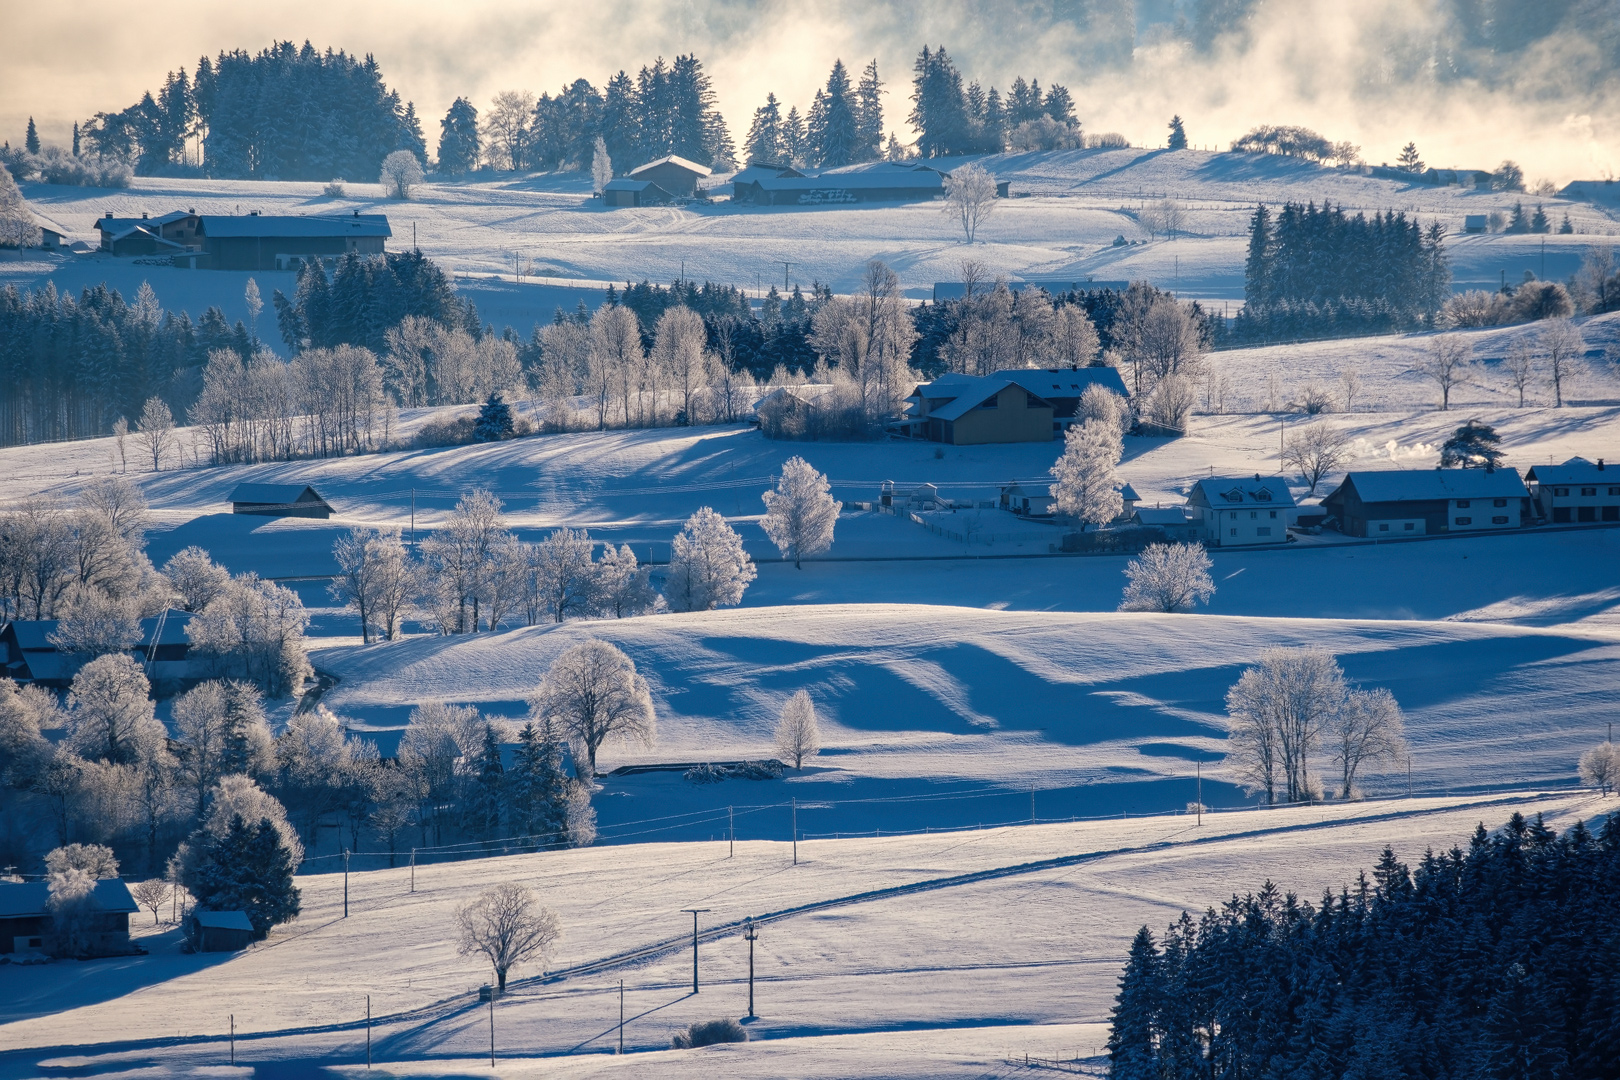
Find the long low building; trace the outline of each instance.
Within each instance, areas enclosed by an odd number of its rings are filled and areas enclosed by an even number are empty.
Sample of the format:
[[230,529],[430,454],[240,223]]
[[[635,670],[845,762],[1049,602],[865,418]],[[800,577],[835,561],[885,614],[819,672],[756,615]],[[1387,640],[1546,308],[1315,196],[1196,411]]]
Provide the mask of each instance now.
[[189,209],[155,217],[115,218],[108,214],[95,223],[100,234],[100,251],[117,256],[161,256],[180,268],[263,271],[293,268],[297,262],[311,257],[331,260],[347,254],[374,255],[384,253],[391,230],[386,215],[353,213],[349,215],[263,215],[255,211],[242,215],[200,215]]
[[945,173],[924,164],[878,162],[865,165],[826,170],[814,175],[805,175],[794,170],[751,167],[733,178],[733,200],[765,206],[816,206],[874,202],[927,201],[943,197]]
[[1530,494],[1518,472],[1512,469],[1436,469],[1418,470],[1378,470],[1349,473],[1339,487],[1322,499],[1322,508],[1337,521],[1340,531],[1349,536],[1387,538],[1522,528],[1530,515]]

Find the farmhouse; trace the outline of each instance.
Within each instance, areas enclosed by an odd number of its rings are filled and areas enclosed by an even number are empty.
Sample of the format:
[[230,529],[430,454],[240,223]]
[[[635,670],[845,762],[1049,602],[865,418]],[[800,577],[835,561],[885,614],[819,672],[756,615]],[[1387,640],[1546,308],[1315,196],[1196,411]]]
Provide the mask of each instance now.
[[[52,922],[47,881],[0,881],[0,955],[43,951]],[[110,878],[96,881],[92,901],[94,909],[90,931],[90,954],[102,956],[128,954],[134,951],[129,939],[129,915],[140,910],[122,879]]]
[[699,180],[712,174],[710,169],[677,155],[670,155],[639,166],[628,174],[629,180],[653,183],[663,191],[680,198],[692,198],[696,196],[696,186]]
[[197,231],[200,219],[193,210],[172,212],[154,219],[143,213],[140,218],[114,218],[110,212],[96,222],[100,237],[99,251],[121,257],[161,254],[173,255],[199,251],[202,245]]
[[668,191],[651,181],[619,178],[611,181],[604,187],[602,195],[604,205],[612,207],[635,207],[671,204],[675,199]]
[[868,164],[825,170],[815,175],[805,175],[789,169],[771,176],[768,169],[747,179],[742,172],[733,179],[733,199],[767,206],[807,206],[872,202],[925,201],[940,198],[944,193],[944,174],[930,166],[913,163],[876,162]]
[[233,513],[277,517],[300,517],[328,519],[333,511],[329,504],[311,486],[250,483],[238,484],[229,495]]
[[1277,476],[1265,477],[1256,474],[1251,478],[1209,477],[1196,483],[1189,494],[1186,507],[1200,522],[1199,533],[1206,545],[1232,547],[1286,542],[1296,504],[1285,478]]
[[1620,469],[1608,469],[1602,457],[1595,463],[1581,457],[1572,457],[1560,465],[1534,466],[1524,474],[1537,516],[1554,524],[1612,522],[1620,522]]
[[1347,535],[1374,538],[1521,528],[1529,512],[1530,495],[1518,473],[1511,469],[1470,469],[1386,470],[1349,473],[1339,487],[1322,499],[1322,508],[1338,521],[1340,531]]
[[949,374],[917,387],[907,400],[914,403],[895,428],[912,437],[956,445],[1051,441],[1054,428],[1054,409],[1051,403],[1031,392],[1014,379],[999,376],[983,377]]
[[[20,683],[30,682],[45,686],[67,687],[89,657],[61,651],[50,638],[59,626],[58,620],[15,620],[0,627],[0,675]],[[139,620],[140,640],[126,651],[142,665],[149,680],[185,680],[200,677],[201,672],[189,653],[190,645],[187,630],[193,613],[171,608],[158,615]]]
[[201,238],[201,251],[176,256],[176,265],[197,269],[236,270],[271,270],[291,268],[302,259],[313,257],[335,258],[352,252],[362,255],[382,254],[391,232],[386,215],[363,215],[356,211],[350,216],[269,216],[253,211],[243,216],[198,216],[197,236]]
[[1080,399],[1087,387],[1098,385],[1119,395],[1121,399],[1128,399],[1129,393],[1117,368],[1102,366],[1087,367],[1011,369],[996,372],[990,378],[1013,380],[1031,394],[1038,396],[1052,405],[1054,413],[1053,438],[1060,438],[1067,427],[1075,421]]

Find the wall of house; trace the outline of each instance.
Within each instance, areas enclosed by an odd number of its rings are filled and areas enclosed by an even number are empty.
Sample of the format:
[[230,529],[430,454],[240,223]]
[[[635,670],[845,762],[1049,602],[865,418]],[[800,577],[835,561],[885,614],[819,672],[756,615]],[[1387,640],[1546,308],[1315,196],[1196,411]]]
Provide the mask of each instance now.
[[1620,472],[1616,473],[1615,482],[1561,485],[1539,484],[1535,497],[1538,513],[1554,524],[1576,523],[1620,522]]
[[995,408],[974,408],[950,424],[951,434],[949,441],[956,445],[1052,441],[1053,423],[1052,409],[1047,404],[1032,402],[1027,392],[1020,387],[1010,386],[997,393]]
[[276,270],[278,256],[302,257],[311,256],[338,256],[352,251],[363,255],[380,254],[385,251],[385,237],[214,237],[205,239],[210,268],[222,270]]
[[1483,498],[1451,500],[1447,504],[1445,532],[1466,532],[1520,527],[1522,523],[1524,499],[1504,496],[1504,498]]
[[639,171],[634,175],[635,180],[655,183],[666,191],[678,196],[690,197],[694,195],[698,178],[685,168],[666,162],[645,171]]
[[1265,509],[1241,507],[1233,509],[1203,508],[1204,537],[1207,543],[1214,546],[1231,547],[1286,542],[1291,512],[1286,508]]

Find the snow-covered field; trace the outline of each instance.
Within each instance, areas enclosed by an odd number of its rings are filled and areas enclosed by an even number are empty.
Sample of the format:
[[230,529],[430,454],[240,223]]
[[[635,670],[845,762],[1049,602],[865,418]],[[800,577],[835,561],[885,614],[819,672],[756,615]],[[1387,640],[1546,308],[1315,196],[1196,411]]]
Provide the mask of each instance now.
[[[1259,812],[1084,822],[937,835],[800,842],[796,866],[788,843],[765,842],[653,844],[479,860],[416,868],[414,893],[406,867],[350,874],[346,920],[341,875],[305,877],[303,917],[241,955],[182,955],[174,931],[158,927],[143,939],[152,954],[133,959],[0,970],[0,1076],[330,1076],[364,1072],[366,995],[370,994],[372,1058],[388,1075],[489,1076],[490,1014],[471,993],[489,975],[474,959],[456,956],[450,931],[453,909],[496,880],[528,883],[560,917],[565,933],[541,980],[538,966],[520,967],[494,1015],[498,1076],[1004,1076],[1024,1073],[1023,1054],[1090,1058],[1100,1053],[1119,964],[1138,925],[1155,928],[1272,880],[1309,900],[1350,885],[1388,843],[1406,862],[1465,841],[1475,824],[1498,825],[1513,812],[1541,813],[1560,830],[1615,806],[1594,796],[1565,794],[1469,799],[1421,799]],[[747,955],[738,924],[746,916],[765,917],[757,945],[753,1044],[695,1051],[665,1051],[672,1030],[696,1020],[747,1014]],[[691,994],[690,919],[681,908],[703,908],[698,994]],[[608,1056],[618,1046],[619,980],[624,984],[626,1058]],[[226,1067],[233,1019],[237,1068]]]
[[[855,288],[866,260],[879,257],[896,269],[909,296],[930,299],[934,282],[960,281],[960,260],[972,257],[994,275],[1072,280],[1147,280],[1191,298],[1240,305],[1248,218],[1256,202],[1326,201],[1364,212],[1399,209],[1445,225],[1455,281],[1480,287],[1521,279],[1524,271],[1560,281],[1573,273],[1590,244],[1620,231],[1612,210],[1590,204],[1516,194],[1428,187],[1267,156],[1130,149],[1004,155],[982,160],[1018,196],[999,204],[970,248],[937,203],[799,209],[733,205],[610,209],[591,199],[588,176],[567,174],[423,185],[408,204],[386,200],[376,184],[350,183],[348,198],[328,199],[316,183],[139,179],[122,191],[26,184],[27,199],[80,240],[95,245],[94,222],[107,212],[126,217],[192,208],[204,213],[348,214],[352,211],[388,213],[397,249],[414,243],[453,272],[488,321],[523,331],[583,299],[594,307],[606,282],[695,278],[756,290],[784,281],[830,283],[837,292]],[[0,264],[0,280],[38,287],[48,280],[74,292],[104,280],[129,294],[149,279],[164,305],[194,312],[218,302],[232,319],[246,318],[241,295],[247,273],[184,271],[92,256]],[[1543,205],[1556,224],[1567,212],[1578,233],[1552,236],[1460,235],[1464,215],[1510,210],[1518,202]],[[1136,220],[1142,203],[1168,195],[1184,207],[1184,235],[1152,241]],[[291,273],[260,273],[260,290],[289,287]],[[533,275],[521,285],[514,280],[514,257]],[[1113,246],[1121,235],[1135,246]]]

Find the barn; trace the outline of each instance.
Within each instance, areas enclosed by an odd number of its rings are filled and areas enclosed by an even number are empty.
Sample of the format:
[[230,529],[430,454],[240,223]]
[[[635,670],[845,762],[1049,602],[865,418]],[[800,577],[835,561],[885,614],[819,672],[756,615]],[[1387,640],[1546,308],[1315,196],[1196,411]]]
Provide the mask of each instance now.
[[254,928],[246,913],[240,910],[220,911],[195,909],[190,919],[189,935],[199,952],[238,951],[247,947],[255,936]]
[[604,188],[602,195],[604,205],[611,207],[635,207],[671,204],[675,199],[668,191],[651,181],[619,178],[611,181]]
[[710,169],[677,155],[670,155],[646,163],[630,171],[628,178],[634,181],[650,182],[669,194],[679,198],[694,198],[698,181],[712,174]]
[[[30,881],[0,880],[0,955],[43,951],[51,928],[48,882],[42,880]],[[90,933],[90,956],[128,955],[137,950],[132,947],[129,936],[129,916],[140,911],[126,884],[119,878],[108,878],[96,881],[92,901],[94,912]]]
[[201,252],[174,256],[175,264],[195,269],[262,271],[293,268],[297,262],[309,257],[334,258],[347,254],[382,255],[391,232],[386,215],[363,215],[356,211],[350,216],[262,215],[255,211],[246,215],[230,216],[203,215],[198,218],[197,234],[201,239]]
[[331,506],[311,486],[252,483],[238,484],[229,495],[233,513],[277,517],[301,517],[327,519],[333,512]]

